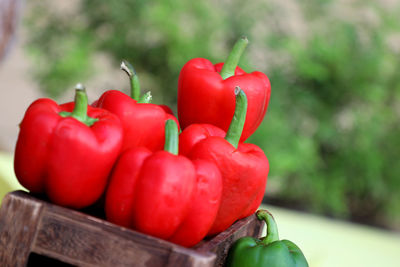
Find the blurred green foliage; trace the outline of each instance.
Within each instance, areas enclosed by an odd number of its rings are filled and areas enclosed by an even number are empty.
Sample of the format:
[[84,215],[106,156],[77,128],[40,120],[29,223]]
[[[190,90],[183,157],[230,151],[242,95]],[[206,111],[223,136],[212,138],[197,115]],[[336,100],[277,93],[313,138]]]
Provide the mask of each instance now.
[[[93,56],[100,52],[111,56],[117,66],[121,59],[126,59],[133,63],[140,75],[147,75],[152,82],[146,86],[161,94],[168,104],[176,102],[176,88],[179,71],[186,61],[194,57],[205,57],[215,62],[224,60],[231,46],[238,36],[246,34],[251,42],[242,64],[248,72],[256,67],[268,75],[272,84],[272,96],[265,121],[249,141],[262,146],[270,161],[270,170],[267,196],[272,200],[315,212],[387,226],[400,228],[400,165],[396,164],[400,153],[400,78],[399,47],[393,47],[393,38],[399,36],[400,22],[396,16],[399,8],[385,9],[371,2],[355,1],[347,9],[337,1],[308,0],[286,6],[278,1],[222,1],[218,3],[211,1],[186,1],[174,0],[151,2],[142,0],[118,1],[82,0],[73,12],[54,12],[46,6],[46,1],[35,3],[28,19],[30,34],[29,48],[38,66],[34,72],[43,89],[55,98],[77,81],[93,75]],[[300,22],[301,27],[293,30],[292,24]],[[350,16],[344,16],[353,8]],[[296,12],[290,13],[294,6]]]

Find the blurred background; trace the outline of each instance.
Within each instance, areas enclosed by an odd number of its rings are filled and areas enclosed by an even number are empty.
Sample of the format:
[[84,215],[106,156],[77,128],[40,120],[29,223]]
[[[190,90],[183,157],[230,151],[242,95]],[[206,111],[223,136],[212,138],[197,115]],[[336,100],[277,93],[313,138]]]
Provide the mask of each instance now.
[[0,62],[0,147],[10,163],[18,131],[18,125],[28,105],[38,97],[50,97],[62,102],[72,100],[76,82],[85,82],[90,100],[94,101],[104,91],[110,89],[128,90],[129,85],[126,76],[119,69],[120,60],[127,59],[135,66],[144,91],[152,90],[154,104],[166,103],[176,111],[177,80],[181,67],[192,57],[205,57],[215,63],[225,60],[234,42],[242,35],[247,35],[250,42],[240,64],[247,73],[256,70],[266,73],[272,83],[272,95],[264,122],[248,141],[262,147],[271,163],[264,204],[300,211],[304,214],[316,214],[339,222],[351,221],[398,236],[400,229],[400,71],[400,3],[395,0],[370,1],[360,0],[318,0],[194,1],[172,0],[161,1],[125,0],[113,1],[91,0],[56,1],[20,1],[16,33]]

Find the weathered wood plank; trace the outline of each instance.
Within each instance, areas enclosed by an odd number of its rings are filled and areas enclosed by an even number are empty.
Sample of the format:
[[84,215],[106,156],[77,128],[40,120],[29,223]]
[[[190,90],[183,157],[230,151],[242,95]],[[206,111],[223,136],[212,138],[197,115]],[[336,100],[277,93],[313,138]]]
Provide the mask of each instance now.
[[[215,266],[222,266],[229,248],[233,241],[245,235],[259,236],[263,226],[253,215],[237,222],[224,232],[214,237],[204,241],[192,248],[187,248],[113,224],[102,219],[77,211],[65,208],[37,199],[22,191],[16,191],[8,195],[4,200],[0,212],[0,262],[4,262],[10,266],[25,266],[30,252],[32,252],[67,263],[79,266],[194,266],[198,267]],[[13,225],[14,221],[24,222]]]
[[206,252],[204,251],[215,253],[217,256],[214,266],[223,266],[228,252],[231,245],[238,239],[245,236],[260,237],[262,233],[264,226],[262,222],[257,219],[255,215],[252,215],[248,217],[243,219],[236,222],[229,228],[225,231],[211,238],[203,240],[203,241],[196,245],[193,249],[200,252]]
[[42,205],[37,202],[33,202],[29,199],[21,198],[17,192],[16,194],[9,194],[4,197],[2,203],[0,210],[0,260],[1,266],[13,266],[11,267],[25,266],[27,262],[36,233],[38,223],[41,215]]

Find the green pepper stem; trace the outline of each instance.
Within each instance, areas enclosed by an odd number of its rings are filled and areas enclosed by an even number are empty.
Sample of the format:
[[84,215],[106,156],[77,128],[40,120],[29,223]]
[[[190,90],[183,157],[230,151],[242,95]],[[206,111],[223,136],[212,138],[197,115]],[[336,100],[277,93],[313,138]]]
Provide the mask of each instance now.
[[120,67],[121,69],[122,70],[126,72],[129,77],[130,81],[131,93],[131,98],[138,101],[140,97],[140,84],[138,76],[136,73],[135,69],[133,67],[128,61],[124,60],[123,60]]
[[138,99],[137,103],[151,103],[152,97],[151,92],[149,91],[147,92],[143,95],[140,97],[139,96],[139,101]]
[[76,85],[75,89],[75,93],[74,108],[72,112],[66,112],[64,111],[59,113],[60,116],[65,117],[72,117],[76,119],[90,127],[91,126],[98,120],[97,118],[93,118],[88,116],[87,114],[88,100],[87,94],[84,86],[80,83]]
[[175,155],[178,155],[179,143],[178,134],[179,136],[177,125],[175,121],[171,119],[168,119],[165,124],[165,139],[164,150],[169,152]]
[[256,213],[257,218],[260,220],[264,220],[267,226],[267,234],[263,239],[262,237],[261,242],[265,245],[269,244],[275,241],[279,240],[279,238],[278,229],[275,221],[272,215],[269,211],[265,210],[258,210]]
[[222,78],[224,80],[234,75],[235,71],[235,70],[246,47],[248,43],[248,40],[246,36],[243,36],[236,42],[222,68],[220,74]]
[[238,86],[236,87],[235,88],[235,110],[234,115],[231,122],[228,130],[226,134],[225,139],[226,140],[230,143],[236,148],[238,147],[239,141],[242,134],[246,117],[247,109],[247,97],[243,90]]

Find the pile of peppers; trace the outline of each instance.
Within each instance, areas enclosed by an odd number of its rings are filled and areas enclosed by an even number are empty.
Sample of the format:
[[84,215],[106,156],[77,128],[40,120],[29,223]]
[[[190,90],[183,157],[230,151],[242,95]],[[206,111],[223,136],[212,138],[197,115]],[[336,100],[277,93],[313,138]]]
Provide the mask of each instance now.
[[260,72],[247,73],[237,66],[248,41],[244,36],[237,41],[225,63],[212,64],[208,59],[196,58],[189,61],[182,68],[177,86],[178,104],[178,119],[168,106],[151,104],[151,93],[141,95],[140,82],[133,66],[124,60],[120,68],[128,74],[131,91],[129,95],[117,90],[106,91],[93,103],[89,104],[85,88],[81,85],[76,86],[75,101],[59,105],[51,99],[44,98],[34,101],[28,108],[20,125],[20,130],[16,146],[14,168],[19,182],[33,193],[45,194],[51,202],[62,206],[78,209],[101,203],[110,222],[188,247],[194,246],[207,236],[215,235],[225,230],[238,220],[253,214],[259,206],[264,195],[269,168],[269,163],[262,149],[255,145],[245,142],[254,132],[263,120],[269,103],[271,87],[267,76]]

